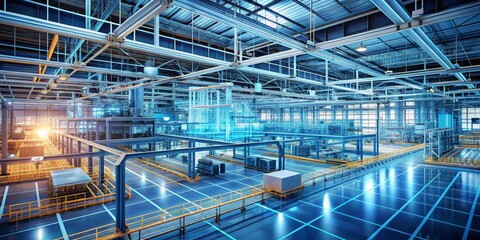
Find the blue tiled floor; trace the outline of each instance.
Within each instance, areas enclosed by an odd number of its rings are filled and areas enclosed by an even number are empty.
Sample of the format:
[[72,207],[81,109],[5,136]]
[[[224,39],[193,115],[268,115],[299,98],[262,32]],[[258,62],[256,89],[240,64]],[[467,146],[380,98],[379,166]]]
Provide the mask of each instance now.
[[[223,215],[219,224],[209,220],[187,227],[187,232],[183,239],[367,239],[462,239],[466,232],[469,239],[480,239],[480,204],[478,200],[480,173],[455,169],[438,168],[420,164],[420,153],[385,167],[325,191],[293,196],[286,200],[268,199],[265,205],[255,204],[248,207],[245,215],[235,211]],[[262,173],[229,164],[227,174],[216,177],[206,177],[195,183],[169,181],[165,176],[170,176],[137,162],[127,163],[126,182],[135,189],[132,199],[127,200],[127,218],[186,202],[195,200],[261,183]],[[105,207],[101,205],[60,214],[63,220],[60,224],[56,216],[52,216],[20,222],[18,225],[6,223],[6,216],[0,220],[0,239],[49,239],[63,236],[59,227],[62,223],[69,234],[113,222],[113,218],[105,209],[115,213],[115,203],[106,203]],[[36,200],[35,189],[31,183],[10,186],[7,203],[18,201],[24,197],[28,200]],[[287,170],[290,164],[293,168],[310,169],[315,166],[310,163],[287,161]],[[180,239],[176,231],[158,238],[161,239]],[[39,183],[41,193],[45,190],[45,183]],[[6,187],[0,187],[0,194],[4,193]]]

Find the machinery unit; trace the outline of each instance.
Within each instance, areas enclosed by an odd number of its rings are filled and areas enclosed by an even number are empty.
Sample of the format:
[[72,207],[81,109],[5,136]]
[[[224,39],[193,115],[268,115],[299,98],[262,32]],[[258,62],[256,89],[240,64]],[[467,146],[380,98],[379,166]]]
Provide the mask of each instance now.
[[261,158],[258,160],[259,168],[268,171],[272,171],[276,169],[276,160],[272,159],[265,158]]
[[197,173],[199,173],[201,175],[210,176],[214,176],[219,175],[220,171],[220,167],[219,164],[214,164],[213,161],[206,159],[199,159],[196,167],[197,169]]
[[270,157],[256,155],[252,155],[247,157],[247,161],[246,165],[249,167],[255,168],[264,171],[272,171],[276,170],[276,165],[277,159]]
[[292,154],[296,156],[299,156],[306,157],[310,156],[310,150],[311,146],[309,145],[293,145],[292,148]]
[[20,140],[25,139],[25,131],[21,128],[16,128],[13,132],[11,136],[10,137],[11,140]]

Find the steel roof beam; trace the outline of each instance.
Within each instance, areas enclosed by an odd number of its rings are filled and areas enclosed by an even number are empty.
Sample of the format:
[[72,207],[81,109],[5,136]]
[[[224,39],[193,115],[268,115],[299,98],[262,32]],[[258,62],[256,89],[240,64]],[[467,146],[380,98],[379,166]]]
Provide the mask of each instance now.
[[[428,69],[426,70],[412,71],[397,73],[391,75],[387,75],[378,77],[362,78],[355,79],[341,80],[331,82],[331,84],[342,84],[357,83],[362,83],[374,81],[395,80],[399,78],[420,77],[426,75],[445,75],[456,74],[466,72],[475,72],[480,71],[480,65],[476,65],[472,66],[468,66],[454,69],[447,70],[449,69],[440,68]],[[430,84],[435,86],[435,83]]]
[[[150,54],[155,53],[161,55],[169,56],[190,61],[194,61],[222,66],[200,71],[201,75],[229,69],[231,63],[206,57],[162,47],[154,46],[150,44],[125,39],[123,43],[114,42],[112,43],[107,40],[107,34],[85,29],[26,16],[9,12],[5,12],[0,15],[0,21],[5,24],[38,31],[51,33],[86,40],[103,44],[110,44],[120,47]],[[96,68],[80,65],[43,61],[42,64],[49,64],[53,66],[77,69],[83,71],[95,72],[118,75],[142,78],[149,77],[142,74],[115,70],[110,69]],[[290,78],[290,76],[286,75],[250,67],[243,67],[249,63],[247,62],[241,66],[241,70],[246,72],[285,79],[302,83],[325,86],[322,82],[299,78]],[[41,60],[15,57],[0,55],[0,59],[11,62],[22,62],[28,64],[34,63],[38,65]],[[147,84],[146,85],[152,85],[162,83],[171,80],[185,79],[189,77],[195,77],[202,76],[197,73],[192,73],[182,76],[167,78],[157,79]],[[106,95],[131,89],[145,85],[144,83],[138,85],[132,86],[127,89],[116,89],[102,93],[91,95],[92,96]],[[322,53],[330,60],[334,59],[338,62],[342,58],[326,52]],[[328,87],[354,92],[359,92],[355,89],[349,89],[339,86],[329,86]],[[344,59],[352,63],[353,61]]]
[[[418,45],[434,59],[443,67],[449,70],[459,68],[451,63],[449,59],[444,54],[423,31],[423,30],[419,28],[405,30],[407,35],[411,37]],[[396,24],[402,24],[406,22],[410,22],[413,20],[409,14],[396,0],[371,0],[380,10]],[[456,73],[455,77],[462,81],[468,81],[462,73]],[[474,88],[474,85],[468,85],[468,88]]]
[[[94,31],[53,22],[8,12],[4,12],[0,17],[0,21],[5,24],[38,31],[52,33],[70,37],[77,38],[99,43],[106,44],[110,43],[107,39],[107,34],[101,33]],[[152,52],[161,55],[172,56],[186,60],[213,64],[223,66],[210,69],[219,71],[229,69],[231,63],[224,61],[210,58],[162,47],[154,46],[150,44],[125,39],[123,43],[114,42],[112,44],[120,47],[151,54]],[[37,65],[42,64],[60,67],[75,69],[83,71],[110,74],[140,78],[151,77],[143,74],[130,72],[99,68],[80,65],[75,65],[66,63],[52,62],[42,60],[11,56],[4,55],[0,55],[0,61],[3,61]],[[290,78],[290,76],[286,75],[249,67],[243,67],[248,64],[244,63],[241,70],[255,74],[259,74],[284,78]],[[149,83],[150,85],[168,80],[181,79],[188,76],[201,76],[197,74],[186,74],[188,75],[170,78],[158,79]],[[318,85],[324,85],[321,82],[298,78],[289,80]],[[103,95],[126,90],[113,90],[102,93]],[[213,73],[210,71],[202,71],[202,73]],[[145,85],[136,85],[137,88]],[[130,90],[136,87],[129,87]]]
[[[410,22],[397,25],[389,26],[337,39],[323,42],[316,44],[316,49],[325,50],[371,39],[386,35],[417,28],[464,16],[473,14],[476,11],[480,11],[480,2],[476,2],[437,13],[425,16],[417,20],[413,20]],[[305,53],[303,51],[295,49],[291,49],[286,51],[249,59],[239,63],[239,64],[248,63],[256,64],[261,62],[277,60],[283,58],[297,56]],[[330,53],[322,51],[318,51],[323,53],[322,56],[317,56],[323,59],[328,58],[333,61],[336,57],[336,56]],[[343,62],[348,66],[356,65],[351,61],[344,61],[342,59],[336,61]],[[373,72],[364,72],[373,76],[381,76],[377,70]],[[412,84],[407,82],[403,83]]]
[[[298,55],[307,54],[342,65],[352,68],[373,76],[382,76],[383,72],[366,66],[362,64],[338,55],[325,51],[311,51],[306,48],[305,44],[298,41],[290,37],[273,30],[267,26],[256,22],[238,13],[235,18],[232,11],[228,9],[222,8],[213,2],[200,0],[195,2],[197,3],[192,6],[191,1],[183,0],[178,0],[174,3],[178,6],[196,13],[213,19],[233,27],[237,27],[274,41],[281,45],[294,49]],[[422,86],[407,82],[402,80],[404,84],[411,86],[415,85],[415,88],[422,88]],[[282,54],[278,54],[280,60]],[[350,90],[357,92],[354,88]]]
[[113,31],[113,36],[117,41],[121,41],[125,38],[131,33],[143,25],[147,22],[167,9],[173,0],[152,0],[148,3],[126,20],[118,27]]
[[[180,7],[200,15],[202,15],[232,27],[237,27],[243,30],[274,41],[281,45],[291,48],[297,51],[298,55],[304,54],[308,54],[339,64],[359,70],[370,75],[378,76],[383,74],[381,71],[370,68],[347,58],[324,51],[313,52],[308,49],[305,44],[279,32],[266,25],[257,22],[241,14],[234,14],[232,10],[224,8],[210,1],[198,0],[192,4],[192,1],[184,0],[177,0],[174,4]],[[351,89],[351,91],[358,92],[354,89]],[[279,59],[284,58],[279,55]]]

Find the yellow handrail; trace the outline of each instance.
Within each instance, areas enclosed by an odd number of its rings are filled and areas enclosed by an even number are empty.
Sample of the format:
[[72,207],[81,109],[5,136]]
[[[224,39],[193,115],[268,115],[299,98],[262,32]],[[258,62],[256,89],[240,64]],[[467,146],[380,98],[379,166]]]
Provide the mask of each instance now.
[[[210,210],[227,204],[267,193],[263,188],[262,184],[248,187],[242,189],[220,194],[215,196],[189,202],[137,216],[126,219],[126,223],[129,228],[128,232],[123,234],[129,234],[150,228],[164,223]],[[419,150],[423,148],[423,144],[372,157],[366,158],[362,161],[348,163],[336,166],[332,168],[321,170],[306,174],[302,176],[304,182],[330,174],[334,174],[346,169],[350,169],[399,156],[406,153]],[[76,239],[109,239],[123,236],[122,233],[116,233],[115,223],[112,223],[69,235],[69,238]],[[63,239],[58,237],[58,240]]]

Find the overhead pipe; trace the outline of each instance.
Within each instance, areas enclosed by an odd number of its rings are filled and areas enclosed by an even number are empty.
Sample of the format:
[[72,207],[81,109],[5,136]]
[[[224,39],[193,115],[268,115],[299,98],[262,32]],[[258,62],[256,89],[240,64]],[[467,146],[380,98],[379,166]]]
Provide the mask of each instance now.
[[[108,18],[117,6],[119,1],[120,0],[112,0],[103,12],[100,18],[95,25],[91,30],[96,31],[94,32],[98,31],[102,27],[105,22],[104,20]],[[87,39],[77,38],[78,39],[69,54],[65,59],[64,63],[70,62],[70,61],[75,54],[81,47],[85,41]],[[60,74],[61,68],[55,71],[53,75],[58,75],[59,72]],[[89,28],[86,29],[90,30]]]
[[[444,68],[438,68],[426,69],[415,71],[401,72],[390,75],[383,76],[379,77],[375,77],[363,78],[343,80],[333,81],[329,84],[341,84],[358,83],[356,82],[363,83],[365,82],[376,81],[395,80],[399,78],[420,77],[426,75],[447,75],[465,72],[473,72],[480,71],[480,65],[476,65],[472,66],[467,66],[449,70]],[[429,85],[435,85],[435,83],[429,83]]]
[[300,42],[288,36],[272,30],[271,28],[266,25],[257,23],[253,26],[252,20],[245,16],[238,14],[233,19],[233,11],[229,9],[220,6],[211,1],[201,0],[196,1],[196,4],[191,4],[191,1],[185,0],[177,0],[173,3],[180,7],[195,13],[215,20],[223,23],[229,26],[241,28],[243,30],[274,41],[281,45],[298,50],[299,50],[298,55],[303,54],[308,54],[340,64],[354,68],[357,68],[368,74],[381,74],[380,71],[372,69],[361,64],[338,55],[335,55],[324,51],[314,52],[310,51],[306,46],[305,43]]
[[139,10],[137,11],[113,31],[113,36],[116,41],[121,41],[138,28],[164,11],[170,6],[172,0],[153,0],[148,3]]
[[[50,31],[58,31],[75,38],[87,39],[87,40],[106,44],[105,39],[105,34],[100,33],[57,23],[52,23],[48,21],[39,24],[42,20],[38,20],[34,18],[36,22],[32,24],[31,22],[27,23],[22,15],[15,14],[6,12],[8,13],[0,15],[0,21],[3,17],[11,25],[15,25],[21,27],[31,28],[36,30],[49,32]],[[208,58],[186,53],[179,51],[159,47],[155,47],[150,44],[141,43],[131,40],[125,39],[124,43],[119,46],[129,49],[132,49],[144,52],[155,52],[171,56],[175,56],[181,58],[200,61],[209,62],[213,64],[230,65],[227,62],[219,60],[215,60]],[[249,68],[257,75],[259,71],[264,73],[269,71],[263,71],[253,68]],[[312,82],[319,86],[318,82],[312,80],[303,83]],[[276,73],[269,72],[270,75],[276,75]],[[294,79],[294,82],[298,80],[302,81],[304,79]],[[249,69],[241,69],[244,71]],[[113,43],[114,46],[117,43]]]
[[[405,30],[408,36],[409,36],[426,52],[442,66],[448,70],[459,68],[454,66],[450,61],[444,54],[423,31],[423,30],[419,28]],[[370,0],[375,5],[388,17],[396,24],[402,24],[406,22],[410,22],[413,20],[403,7],[395,0]],[[455,77],[462,81],[468,81],[462,73],[454,73]],[[474,86],[472,85],[466,85],[473,90]]]
[[126,216],[125,209],[125,167],[127,160],[136,158],[149,157],[163,155],[186,153],[191,153],[215,150],[232,149],[246,147],[251,147],[272,145],[276,145],[278,150],[278,166],[281,170],[285,168],[285,150],[279,141],[264,141],[266,142],[243,143],[235,143],[222,145],[201,147],[195,147],[187,148],[156,151],[124,153],[116,160],[115,164],[115,195],[117,200],[116,203],[116,227],[121,232],[126,232],[127,228],[125,221]]

